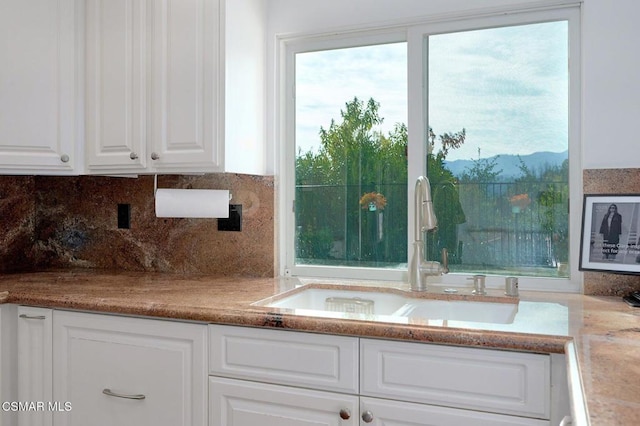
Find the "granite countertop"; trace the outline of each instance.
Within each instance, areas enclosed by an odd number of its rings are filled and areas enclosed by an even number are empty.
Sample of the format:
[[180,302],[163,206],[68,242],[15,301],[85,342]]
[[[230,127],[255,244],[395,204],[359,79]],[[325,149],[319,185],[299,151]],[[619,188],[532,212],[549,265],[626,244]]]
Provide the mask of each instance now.
[[[273,327],[334,334],[362,336],[549,353],[565,353],[568,344],[575,346],[585,400],[591,425],[640,425],[640,365],[637,361],[640,350],[640,308],[631,308],[618,297],[599,297],[560,293],[521,292],[518,314],[513,324],[456,323],[444,321],[405,320],[401,323],[391,322],[387,319],[349,314],[335,314],[327,317],[300,315],[289,310],[253,305],[258,301],[271,298],[285,291],[293,291],[302,284],[298,279],[270,278],[264,279],[147,273],[111,273],[91,271],[63,271],[0,275],[0,303],[11,303],[62,309],[71,309],[262,327]],[[487,296],[496,300],[503,296],[495,289]],[[400,285],[399,290],[407,290]]]

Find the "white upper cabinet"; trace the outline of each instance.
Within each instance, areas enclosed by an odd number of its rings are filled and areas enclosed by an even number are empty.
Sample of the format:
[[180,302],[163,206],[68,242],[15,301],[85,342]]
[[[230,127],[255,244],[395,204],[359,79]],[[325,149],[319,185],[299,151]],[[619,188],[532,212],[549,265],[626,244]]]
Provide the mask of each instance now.
[[220,122],[221,106],[217,103],[220,92],[219,83],[220,21],[219,4],[218,0],[163,0],[151,2],[151,83],[149,96],[151,117],[150,122],[150,156],[152,168],[159,170],[173,170],[185,165],[197,170],[222,170],[222,142],[217,134],[221,129]]
[[2,0],[0,4],[0,99],[0,173],[13,174],[75,174],[82,166],[81,142],[82,138],[81,102],[82,34],[80,27],[83,3],[75,0]]
[[[86,61],[86,125],[87,172],[93,174],[109,173],[218,172],[226,171],[253,174],[264,174],[264,6],[262,0],[235,0],[227,2],[216,0],[87,0],[86,15],[87,54]],[[251,29],[251,35],[244,35],[238,28]]]
[[145,119],[147,103],[146,99],[147,71],[147,2],[138,0],[87,0],[86,5],[86,50],[85,119],[87,166],[94,171],[113,168],[137,171],[143,170],[146,166],[146,136],[147,132]]

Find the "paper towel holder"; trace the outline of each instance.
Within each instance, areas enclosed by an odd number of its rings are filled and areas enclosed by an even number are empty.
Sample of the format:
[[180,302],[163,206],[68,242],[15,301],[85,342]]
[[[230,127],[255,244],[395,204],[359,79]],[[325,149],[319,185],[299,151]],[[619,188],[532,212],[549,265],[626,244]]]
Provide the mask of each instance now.
[[[154,198],[155,198],[158,188],[158,175],[156,174],[154,174]],[[233,197],[231,191],[229,191],[229,201],[231,201]]]

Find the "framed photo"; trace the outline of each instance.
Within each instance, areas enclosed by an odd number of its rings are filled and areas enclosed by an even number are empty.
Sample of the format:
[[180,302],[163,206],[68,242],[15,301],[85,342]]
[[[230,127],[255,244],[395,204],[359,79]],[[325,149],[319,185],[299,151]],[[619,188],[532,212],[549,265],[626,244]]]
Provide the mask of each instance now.
[[640,195],[627,194],[623,195],[585,195],[584,199],[579,270],[606,271],[629,274],[640,274]]

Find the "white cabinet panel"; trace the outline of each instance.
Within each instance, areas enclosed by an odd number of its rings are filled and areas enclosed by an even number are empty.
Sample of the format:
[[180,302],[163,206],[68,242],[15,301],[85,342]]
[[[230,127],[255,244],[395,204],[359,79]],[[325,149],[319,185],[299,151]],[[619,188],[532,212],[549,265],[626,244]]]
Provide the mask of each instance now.
[[465,408],[547,419],[550,415],[550,359],[548,355],[533,354],[470,348],[452,347],[414,343],[361,339],[361,394],[365,395],[430,404]]
[[54,396],[56,400],[73,402],[73,410],[55,416],[56,426],[113,425],[194,426],[206,424],[206,398],[207,392],[206,369],[206,326],[201,324],[189,324],[164,321],[56,311],[54,315]]
[[[459,409],[380,399],[362,397],[360,404],[362,426],[487,426],[549,426],[549,422],[545,420],[534,419]],[[372,420],[366,423],[364,419]]]
[[210,419],[209,426],[353,426],[358,425],[358,400],[357,396],[302,389],[230,379],[211,377],[209,381],[210,407],[209,406]]
[[326,335],[279,330],[217,325],[209,325],[210,358],[209,367],[210,374],[274,383],[353,393],[358,393],[358,338]]
[[[15,401],[17,398],[17,333],[17,309],[15,305],[8,304],[0,306],[0,402]],[[12,426],[17,423],[16,412],[2,410],[0,413],[0,426]]]
[[148,53],[147,32],[147,0],[86,0],[86,81],[85,128],[86,133],[87,167],[96,171],[108,169],[117,166],[123,170],[138,171],[144,170],[147,161],[146,148],[146,95],[147,73],[146,58]]
[[53,401],[52,346],[52,309],[18,306],[18,401],[33,403],[40,402],[44,404],[44,410],[18,411],[18,426],[52,426],[52,411],[49,406]]
[[78,166],[79,148],[82,142],[81,124],[78,119],[81,103],[80,71],[82,63],[82,3],[75,0],[3,0],[0,4],[0,104],[0,173],[71,173]]
[[160,0],[151,3],[152,23],[152,51],[151,55],[152,89],[150,94],[151,104],[151,123],[152,167],[159,169],[176,167],[182,164],[209,169],[221,167],[221,138],[215,133],[221,130],[219,117],[220,29],[219,0]]

